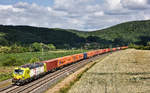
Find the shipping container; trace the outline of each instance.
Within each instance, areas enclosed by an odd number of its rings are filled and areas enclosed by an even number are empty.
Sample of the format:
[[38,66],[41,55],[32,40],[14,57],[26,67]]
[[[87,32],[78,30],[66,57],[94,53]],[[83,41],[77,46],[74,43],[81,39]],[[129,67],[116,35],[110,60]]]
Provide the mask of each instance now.
[[102,54],[103,53],[103,49],[99,49],[98,51],[100,52],[97,54]]
[[125,49],[129,47],[128,46],[122,46],[121,49]]
[[107,52],[106,51],[106,49],[103,49],[103,53]]
[[88,53],[87,51],[87,58],[90,58],[94,56],[94,52],[93,51],[89,51]]
[[113,51],[116,51],[116,48],[112,48]]
[[87,57],[87,53],[83,53],[84,57],[85,60]]
[[74,62],[78,61],[78,57],[75,53],[74,55],[72,55],[73,62]]
[[120,50],[122,48],[118,47],[117,46],[117,50]]
[[71,54],[71,56],[67,56],[59,58],[58,59],[58,67],[63,66],[67,64],[72,63],[74,60],[72,56]]
[[47,60],[42,62],[46,64],[46,68],[47,72],[52,70],[58,67],[57,62],[58,64],[58,59],[53,59],[51,60]]
[[108,48],[108,52],[112,51],[111,50],[111,48]]
[[79,60],[77,61],[84,59],[84,57],[83,53],[80,53],[79,56]]
[[111,50],[112,49],[108,48],[107,47],[106,52],[110,52]]

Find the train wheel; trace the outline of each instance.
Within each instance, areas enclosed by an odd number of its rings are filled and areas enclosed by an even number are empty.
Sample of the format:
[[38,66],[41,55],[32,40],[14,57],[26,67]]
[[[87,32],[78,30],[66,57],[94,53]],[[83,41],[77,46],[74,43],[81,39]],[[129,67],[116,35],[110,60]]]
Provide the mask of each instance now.
[[22,84],[18,82],[17,81],[16,85],[19,86]]

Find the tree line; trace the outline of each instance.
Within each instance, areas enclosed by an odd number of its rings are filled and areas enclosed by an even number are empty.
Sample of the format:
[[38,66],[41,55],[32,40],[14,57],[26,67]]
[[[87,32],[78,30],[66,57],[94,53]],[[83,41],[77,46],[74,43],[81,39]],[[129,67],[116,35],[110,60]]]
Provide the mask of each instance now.
[[0,53],[17,53],[30,52],[34,52],[43,51],[44,52],[45,51],[54,50],[57,48],[52,44],[47,44],[35,42],[36,43],[34,43],[29,46],[23,46],[15,44],[10,46],[0,46]]
[[[0,25],[0,40],[1,50],[8,50],[8,52],[16,51],[20,52],[21,51],[41,51],[42,48],[37,47],[33,48],[33,42],[35,45],[39,45],[35,43],[38,43],[42,42],[46,51],[48,44],[52,44],[56,49],[81,49],[79,48],[86,49],[95,49],[100,48],[117,47],[132,44],[140,45],[144,45],[145,46],[150,40],[150,20],[145,20],[147,21],[137,21],[122,23],[112,27],[100,30],[90,32],[74,30],[67,29],[49,28],[36,27],[26,26],[10,26]],[[15,43],[17,46],[17,50],[16,47],[14,49]],[[38,48],[40,49],[35,49]]]

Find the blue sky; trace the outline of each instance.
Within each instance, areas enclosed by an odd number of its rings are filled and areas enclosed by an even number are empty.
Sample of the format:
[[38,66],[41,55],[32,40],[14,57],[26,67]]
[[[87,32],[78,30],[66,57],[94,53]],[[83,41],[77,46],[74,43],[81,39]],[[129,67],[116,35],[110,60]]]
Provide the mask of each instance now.
[[[7,4],[5,5],[10,4],[14,4],[18,2],[24,2],[33,3],[37,3],[38,5],[49,6],[49,5],[52,6],[54,1],[55,0],[1,0],[0,3],[1,4]],[[96,3],[103,3],[103,0],[95,0]]]
[[56,28],[73,29],[91,31],[105,28],[124,22],[136,20],[149,20],[150,18],[150,1],[148,0],[0,0],[0,24],[9,25],[23,25],[36,26],[52,28]]
[[53,0],[0,0],[0,4],[8,5],[9,4],[16,4],[18,2],[27,2],[31,4],[31,3],[35,3],[39,5],[46,6],[52,6],[53,4]]

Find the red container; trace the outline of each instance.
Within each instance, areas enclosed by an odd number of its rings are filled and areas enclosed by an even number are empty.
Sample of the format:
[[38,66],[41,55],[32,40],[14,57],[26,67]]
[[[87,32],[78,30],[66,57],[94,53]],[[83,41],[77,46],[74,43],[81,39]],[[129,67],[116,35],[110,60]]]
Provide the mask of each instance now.
[[98,55],[97,54],[97,49],[96,51],[95,49],[93,57],[94,56]]
[[46,67],[47,71],[50,71],[58,67],[57,62],[58,64],[58,60],[57,59],[53,59],[51,60],[41,61],[46,64]]
[[103,49],[103,53],[107,52],[106,51],[106,49]]
[[95,54],[96,55],[98,55],[98,51],[96,49]]
[[108,48],[108,52],[112,51],[110,50],[112,49]]
[[108,52],[108,50],[107,48],[105,52]]
[[116,51],[116,48],[112,48],[113,51]]
[[103,49],[98,50],[100,55],[101,54],[103,53]]

